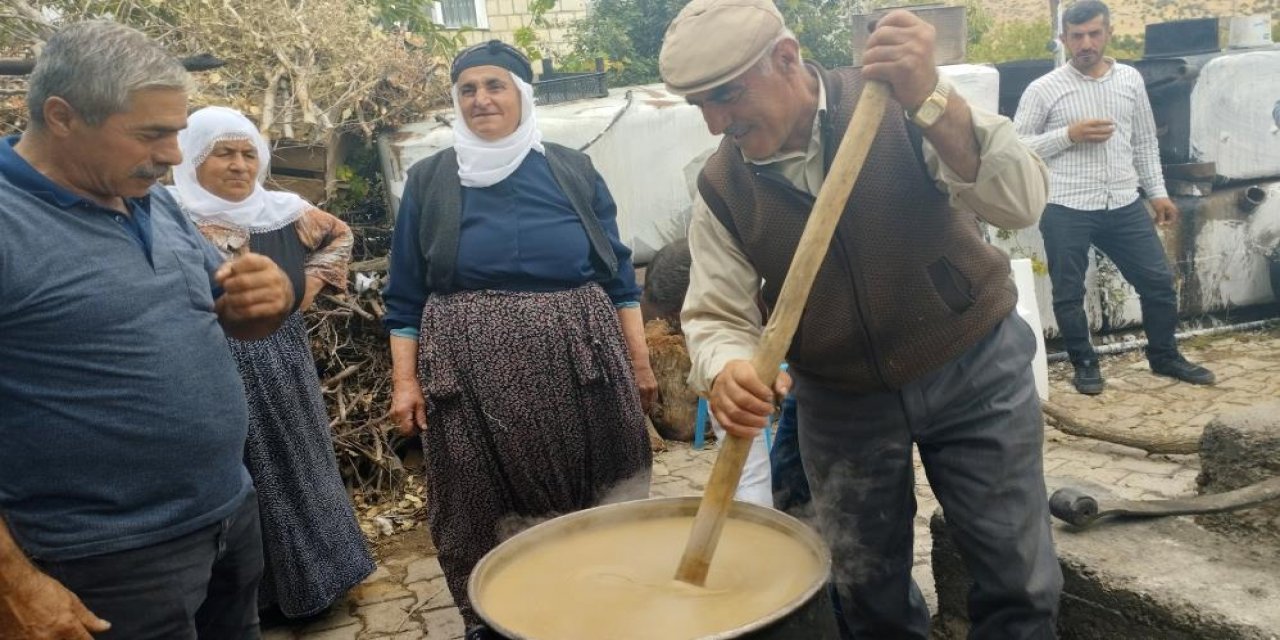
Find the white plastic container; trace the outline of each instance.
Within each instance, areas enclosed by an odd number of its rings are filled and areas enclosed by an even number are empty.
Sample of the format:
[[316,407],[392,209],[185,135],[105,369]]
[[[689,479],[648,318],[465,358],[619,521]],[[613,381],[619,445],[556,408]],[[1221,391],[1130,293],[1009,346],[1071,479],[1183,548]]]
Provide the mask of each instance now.
[[1033,373],[1038,394],[1043,402],[1049,399],[1047,357],[1039,310],[1036,300],[1035,281],[1031,259],[1020,258],[1011,260],[1012,273],[1018,293],[1017,311],[1020,317],[1029,324],[1035,334],[1038,346],[1033,361]]
[[1198,162],[1215,162],[1218,176],[1233,181],[1265,179],[1280,176],[1280,134],[1273,112],[1280,94],[1280,48],[1264,48],[1236,52],[1214,58],[1202,67],[1190,97],[1190,143],[1193,159]]
[[1264,47],[1272,44],[1271,31],[1271,17],[1267,13],[1247,16],[1234,16],[1230,17],[1228,43],[1229,48],[1241,48]]

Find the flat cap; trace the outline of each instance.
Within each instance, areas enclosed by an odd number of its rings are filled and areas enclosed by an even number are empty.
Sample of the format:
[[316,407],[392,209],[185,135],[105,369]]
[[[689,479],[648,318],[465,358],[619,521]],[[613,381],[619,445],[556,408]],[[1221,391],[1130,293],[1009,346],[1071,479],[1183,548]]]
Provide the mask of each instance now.
[[785,32],[783,17],[771,0],[694,0],[682,9],[667,28],[659,58],[659,71],[668,90],[680,96],[710,89],[729,81],[751,68],[765,53],[770,44]]

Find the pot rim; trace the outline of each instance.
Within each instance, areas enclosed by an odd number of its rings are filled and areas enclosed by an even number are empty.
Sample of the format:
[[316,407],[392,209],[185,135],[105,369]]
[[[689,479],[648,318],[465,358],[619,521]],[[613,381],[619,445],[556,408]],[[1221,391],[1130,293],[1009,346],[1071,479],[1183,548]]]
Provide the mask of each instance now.
[[[472,608],[495,631],[512,640],[549,640],[521,634],[503,626],[492,619],[479,596],[482,584],[513,555],[544,540],[571,532],[602,525],[651,518],[695,515],[702,500],[700,496],[651,498],[610,504],[571,513],[544,521],[511,537],[486,553],[471,572],[467,586]],[[828,582],[831,572],[831,554],[825,542],[810,526],[783,512],[735,499],[727,517],[764,525],[789,535],[817,556],[818,566],[812,583],[797,596],[776,608],[773,612],[747,624],[710,635],[702,636],[696,640],[729,640],[766,628],[783,619],[810,601]]]

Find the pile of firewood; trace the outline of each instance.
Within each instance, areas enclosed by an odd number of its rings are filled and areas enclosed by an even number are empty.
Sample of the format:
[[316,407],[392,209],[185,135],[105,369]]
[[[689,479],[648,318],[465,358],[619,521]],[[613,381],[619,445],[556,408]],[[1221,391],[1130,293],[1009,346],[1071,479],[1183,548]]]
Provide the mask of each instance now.
[[[378,24],[379,4],[370,0],[310,0],[306,2],[211,2],[203,0],[8,0],[0,3],[0,58],[32,59],[45,40],[60,27],[79,20],[105,18],[139,28],[180,58],[204,53],[226,64],[194,76],[196,90],[191,97],[192,106],[219,105],[234,107],[256,121],[267,138],[325,142],[334,130],[357,131],[368,137],[380,129],[422,119],[431,110],[449,102],[447,63],[462,42],[461,35],[437,29],[419,33]],[[0,134],[21,131],[26,125],[23,79],[0,85]]]
[[[421,484],[403,464],[401,454],[412,445],[398,434],[387,415],[391,396],[391,365],[387,334],[380,321],[385,311],[380,292],[383,271],[362,272],[358,263],[352,270],[356,290],[340,296],[321,295],[306,317],[312,349],[320,376],[323,394],[331,420],[330,424],[340,470],[359,507],[378,505],[381,517],[409,516],[421,507]],[[398,506],[407,511],[398,514],[387,505]]]

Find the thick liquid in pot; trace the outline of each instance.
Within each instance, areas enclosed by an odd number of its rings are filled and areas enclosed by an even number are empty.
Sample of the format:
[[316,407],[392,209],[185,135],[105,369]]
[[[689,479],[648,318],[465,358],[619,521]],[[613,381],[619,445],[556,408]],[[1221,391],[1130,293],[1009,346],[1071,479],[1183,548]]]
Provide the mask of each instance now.
[[693,523],[693,517],[666,517],[569,532],[547,540],[498,566],[480,587],[479,603],[488,620],[527,639],[544,640],[677,640],[699,638],[742,627],[775,612],[804,593],[819,579],[820,560],[806,545],[771,527],[741,520],[727,520],[704,587],[695,587],[672,579]]

